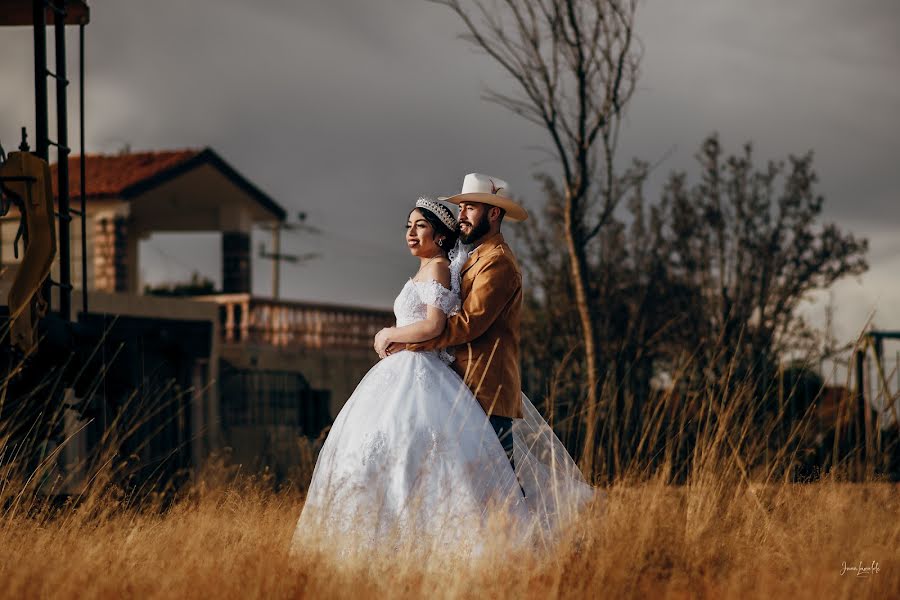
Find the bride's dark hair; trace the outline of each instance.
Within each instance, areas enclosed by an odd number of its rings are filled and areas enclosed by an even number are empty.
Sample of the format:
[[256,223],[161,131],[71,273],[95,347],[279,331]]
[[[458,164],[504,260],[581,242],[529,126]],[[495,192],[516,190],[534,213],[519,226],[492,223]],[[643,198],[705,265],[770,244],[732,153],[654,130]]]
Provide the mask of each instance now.
[[443,235],[445,238],[441,246],[442,250],[446,253],[455,246],[457,240],[459,235],[458,231],[452,230],[437,216],[431,211],[426,208],[420,207],[414,207],[409,214],[416,210],[418,210],[426,220],[432,225],[436,239],[438,235]]

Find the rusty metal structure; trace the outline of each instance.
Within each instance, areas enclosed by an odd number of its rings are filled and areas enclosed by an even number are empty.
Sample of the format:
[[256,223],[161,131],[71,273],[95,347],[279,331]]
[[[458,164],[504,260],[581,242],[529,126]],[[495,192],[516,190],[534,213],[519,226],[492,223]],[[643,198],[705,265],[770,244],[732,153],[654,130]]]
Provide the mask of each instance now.
[[[58,220],[60,271],[59,281],[48,280],[43,284],[42,294],[46,303],[50,300],[49,286],[57,286],[59,290],[59,302],[56,311],[61,319],[70,320],[72,295],[70,230],[73,215],[79,216],[82,233],[85,227],[85,200],[82,192],[80,210],[70,207],[68,158],[71,153],[68,138],[68,90],[70,83],[67,71],[66,26],[77,26],[79,35],[79,120],[81,156],[84,156],[84,45],[85,27],[90,21],[90,10],[84,0],[4,0],[0,6],[0,27],[31,26],[33,34],[35,121],[33,155],[49,164],[51,147],[56,149],[58,162],[62,166],[57,170],[58,208],[56,215]],[[49,126],[48,80],[54,81],[56,105],[55,117],[57,128],[55,139],[50,137]],[[54,44],[54,70],[48,68],[47,27],[52,25]],[[26,130],[23,126],[20,151],[29,152]],[[82,311],[87,312],[87,289],[82,291]],[[86,253],[82,251],[81,270],[86,273]],[[32,185],[38,182],[32,180],[25,183]]]
[[891,380],[897,378],[900,382],[900,357],[895,365],[894,372],[888,372],[886,365],[888,361],[885,351],[885,341],[900,341],[900,331],[869,330],[863,334],[854,352],[855,400],[856,411],[851,417],[847,435],[851,442],[855,442],[862,452],[860,459],[867,472],[887,473],[896,480],[900,477],[900,409],[900,383],[892,385]]

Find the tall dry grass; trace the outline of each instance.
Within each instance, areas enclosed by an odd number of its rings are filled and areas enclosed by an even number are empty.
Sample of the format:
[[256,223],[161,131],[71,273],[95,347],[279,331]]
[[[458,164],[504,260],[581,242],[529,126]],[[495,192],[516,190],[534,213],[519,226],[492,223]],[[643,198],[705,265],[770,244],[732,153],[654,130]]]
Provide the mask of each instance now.
[[[260,481],[246,480],[220,486],[199,485],[164,511],[121,509],[117,498],[99,495],[82,506],[4,517],[0,525],[0,593],[4,597],[214,597],[218,598],[357,597],[508,597],[512,598],[661,597],[891,598],[900,590],[900,495],[891,484],[844,484],[826,480],[815,484],[755,486],[712,484],[675,487],[652,481],[639,485],[615,484],[609,488],[605,513],[588,512],[579,526],[579,535],[565,538],[555,551],[538,559],[493,560],[466,571],[417,555],[374,556],[343,563],[316,556],[291,557],[287,549],[303,500],[295,492],[274,492]],[[843,564],[869,566],[876,560],[880,571],[864,578],[842,570]]]
[[[757,472],[747,466],[747,455],[772,450],[753,445],[741,394],[714,405],[700,431],[686,484],[670,485],[671,468],[646,469],[644,454],[605,487],[606,501],[591,507],[553,550],[534,555],[510,552],[499,537],[476,565],[466,565],[449,556],[400,550],[336,561],[326,553],[328,540],[317,540],[323,551],[290,555],[290,543],[304,498],[296,486],[275,487],[266,476],[251,476],[217,459],[183,489],[156,491],[130,487],[118,476],[115,435],[91,462],[89,483],[62,505],[50,501],[45,493],[59,483],[51,469],[53,451],[35,454],[38,435],[11,443],[11,423],[0,424],[0,597],[195,597],[236,598],[343,597],[656,598],[891,598],[900,596],[900,487],[886,482],[846,483],[838,468],[815,483],[796,484],[779,474],[790,453],[778,453]],[[646,437],[677,440],[678,429],[659,431],[665,421],[652,419],[644,424]],[[865,577],[845,568],[873,567],[878,569]]]

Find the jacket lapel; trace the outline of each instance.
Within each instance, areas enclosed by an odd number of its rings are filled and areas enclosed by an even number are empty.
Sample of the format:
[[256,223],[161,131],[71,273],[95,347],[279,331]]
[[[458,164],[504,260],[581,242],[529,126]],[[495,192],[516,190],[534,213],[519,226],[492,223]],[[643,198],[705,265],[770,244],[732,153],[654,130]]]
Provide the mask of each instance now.
[[461,276],[466,273],[469,269],[473,267],[480,257],[476,253],[475,255],[469,256],[467,260],[464,264],[460,272]]
[[479,259],[482,253],[488,252],[492,249],[504,243],[504,239],[500,233],[497,233],[473,250],[464,264],[460,273],[461,276],[475,265]]

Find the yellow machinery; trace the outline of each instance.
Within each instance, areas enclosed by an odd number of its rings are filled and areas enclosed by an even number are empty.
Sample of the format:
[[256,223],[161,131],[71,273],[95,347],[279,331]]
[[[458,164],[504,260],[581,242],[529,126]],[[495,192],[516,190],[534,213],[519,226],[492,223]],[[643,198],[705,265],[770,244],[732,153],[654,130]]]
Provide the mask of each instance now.
[[43,283],[49,275],[57,250],[53,195],[50,168],[46,161],[28,152],[11,152],[0,168],[0,176],[4,192],[18,206],[24,226],[24,255],[12,283],[8,297],[8,305],[10,313],[10,341],[12,345],[28,355],[36,344],[35,334],[38,320],[47,313],[48,305],[40,290]]

